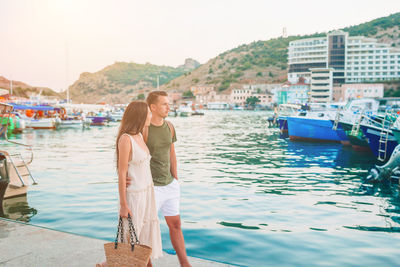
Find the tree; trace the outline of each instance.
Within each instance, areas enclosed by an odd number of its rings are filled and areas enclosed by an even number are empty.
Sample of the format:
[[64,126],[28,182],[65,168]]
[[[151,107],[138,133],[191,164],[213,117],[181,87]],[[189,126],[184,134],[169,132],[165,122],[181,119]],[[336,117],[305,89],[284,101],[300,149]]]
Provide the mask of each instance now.
[[182,98],[193,98],[194,96],[191,90],[186,90],[188,91],[183,92],[182,96],[184,97]]
[[145,95],[142,93],[138,95],[137,98],[139,100],[144,100],[145,99]]
[[254,107],[255,107],[256,104],[260,102],[260,99],[256,98],[258,97],[253,96],[252,97],[248,97],[246,100],[246,104],[251,106]]

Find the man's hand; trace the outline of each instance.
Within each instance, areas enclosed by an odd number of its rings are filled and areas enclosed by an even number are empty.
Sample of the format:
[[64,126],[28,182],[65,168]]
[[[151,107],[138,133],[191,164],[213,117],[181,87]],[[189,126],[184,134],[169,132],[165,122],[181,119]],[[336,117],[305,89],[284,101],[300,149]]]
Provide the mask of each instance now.
[[126,187],[129,187],[131,183],[132,180],[133,179],[127,176],[126,179]]

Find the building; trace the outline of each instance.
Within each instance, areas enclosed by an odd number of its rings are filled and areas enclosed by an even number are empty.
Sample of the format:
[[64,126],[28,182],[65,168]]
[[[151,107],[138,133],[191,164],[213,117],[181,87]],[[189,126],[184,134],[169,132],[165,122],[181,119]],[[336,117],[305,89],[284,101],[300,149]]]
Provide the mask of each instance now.
[[350,99],[367,97],[372,98],[383,98],[384,94],[384,85],[382,84],[371,83],[371,84],[366,83],[362,84],[344,84],[340,86],[334,87],[333,92],[333,101],[346,101]]
[[252,90],[248,88],[246,89],[240,88],[242,89],[233,89],[231,92],[230,102],[235,105],[237,105],[244,106],[246,103],[246,99],[252,96]]
[[293,83],[287,82],[283,84],[278,88],[274,91],[274,102],[278,103],[279,104],[285,104],[289,103],[294,104],[304,104],[308,102],[309,102],[309,93],[310,85],[307,83],[305,83],[304,79],[301,78],[298,83]]
[[268,106],[274,101],[273,92],[278,88],[280,88],[281,84],[247,84],[242,86],[242,88],[237,88],[232,90],[231,93],[230,103],[242,106],[246,105],[246,99],[250,97],[256,97],[260,100],[259,104],[264,106]]
[[215,90],[213,90],[208,92],[198,93],[196,96],[196,104],[207,105],[208,103],[215,102],[230,103],[231,98],[230,93],[229,91],[218,94],[217,93]]
[[203,94],[208,93],[215,90],[215,87],[211,85],[200,85],[198,86],[192,86],[191,89],[190,89],[195,96],[199,94]]
[[313,68],[309,70],[311,71],[310,92],[309,101],[316,103],[324,103],[331,102],[333,98],[333,78],[334,68]]
[[310,69],[317,68],[329,68],[333,69],[333,84],[370,82],[400,79],[400,49],[391,47],[387,44],[382,43],[378,43],[376,39],[359,36],[349,36],[348,33],[341,31],[334,31],[323,37],[310,38],[293,41],[289,43],[288,52],[288,63],[289,67],[288,74],[288,80],[293,83],[297,82],[300,77],[304,77],[309,82],[311,78],[311,73]]

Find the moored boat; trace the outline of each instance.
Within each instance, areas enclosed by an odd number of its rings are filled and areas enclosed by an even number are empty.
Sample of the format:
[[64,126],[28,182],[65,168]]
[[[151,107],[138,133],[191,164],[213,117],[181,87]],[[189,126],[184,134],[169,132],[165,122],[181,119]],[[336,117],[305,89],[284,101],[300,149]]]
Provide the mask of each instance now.
[[37,129],[56,129],[56,117],[55,119],[56,108],[51,106],[39,105],[24,105],[12,104],[15,111],[19,112],[20,116],[25,122],[26,128]]
[[[11,151],[4,148],[0,149],[0,205],[2,205],[3,199],[11,198],[27,194],[27,187],[30,183],[31,179],[35,184],[35,182],[29,169],[28,166],[33,160],[33,154],[31,146],[8,140],[7,135],[4,135],[6,142],[19,146],[22,146],[27,149],[30,154],[30,158],[27,161],[20,153]],[[10,114],[13,108],[11,105],[4,104],[0,103],[0,114],[4,115],[6,114]],[[7,132],[7,125],[1,130]]]
[[[302,116],[291,117],[287,117],[288,128],[289,136],[290,140],[309,141],[322,142],[340,142],[341,140],[336,131],[332,130],[332,123],[329,117],[322,113],[321,113],[316,115],[321,117],[320,119],[313,117],[309,116],[300,117]],[[322,119],[325,115],[327,119]]]
[[383,161],[389,159],[391,155],[398,143],[394,135],[393,134],[392,130],[387,129],[383,129],[379,127],[371,125],[363,125],[363,123],[360,127],[366,137],[368,141],[369,146],[374,155],[379,159]]

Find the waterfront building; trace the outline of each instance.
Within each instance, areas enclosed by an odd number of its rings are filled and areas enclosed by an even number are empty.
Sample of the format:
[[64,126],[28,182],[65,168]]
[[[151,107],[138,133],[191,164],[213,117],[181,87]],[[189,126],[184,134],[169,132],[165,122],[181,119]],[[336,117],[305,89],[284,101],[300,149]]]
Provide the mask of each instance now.
[[219,93],[218,94],[215,90],[211,90],[211,91],[201,93],[197,93],[197,95],[195,96],[197,104],[206,105],[211,102],[225,102],[229,103],[231,98],[229,90]]
[[230,103],[234,105],[244,106],[246,103],[246,99],[250,97],[256,97],[260,100],[259,104],[265,106],[269,106],[274,101],[274,97],[273,92],[278,88],[280,88],[281,84],[247,84],[239,88],[232,89],[230,99]]
[[289,43],[288,52],[288,80],[294,84],[300,77],[304,77],[309,82],[311,78],[311,69],[316,68],[329,68],[333,69],[333,83],[335,84],[383,81],[400,79],[400,48],[390,47],[388,44],[380,43],[374,38],[369,38],[362,36],[349,36],[347,32],[339,31],[333,31],[325,36],[319,37],[296,40]]
[[204,94],[208,93],[212,91],[215,91],[215,87],[212,85],[198,85],[196,86],[192,86],[190,89],[195,96],[199,94]]
[[309,102],[318,103],[327,103],[332,101],[333,97],[333,77],[334,69],[330,68],[310,68],[311,73],[310,94]]
[[337,102],[346,101],[350,99],[359,98],[383,98],[384,94],[384,84],[368,83],[363,84],[343,84],[339,86],[335,86],[333,89],[333,101]]
[[304,104],[308,102],[309,102],[309,93],[310,85],[307,83],[305,83],[304,79],[300,78],[299,82],[295,83],[286,82],[274,91],[274,97],[273,99],[275,103],[282,104],[288,104],[286,103],[295,104]]

